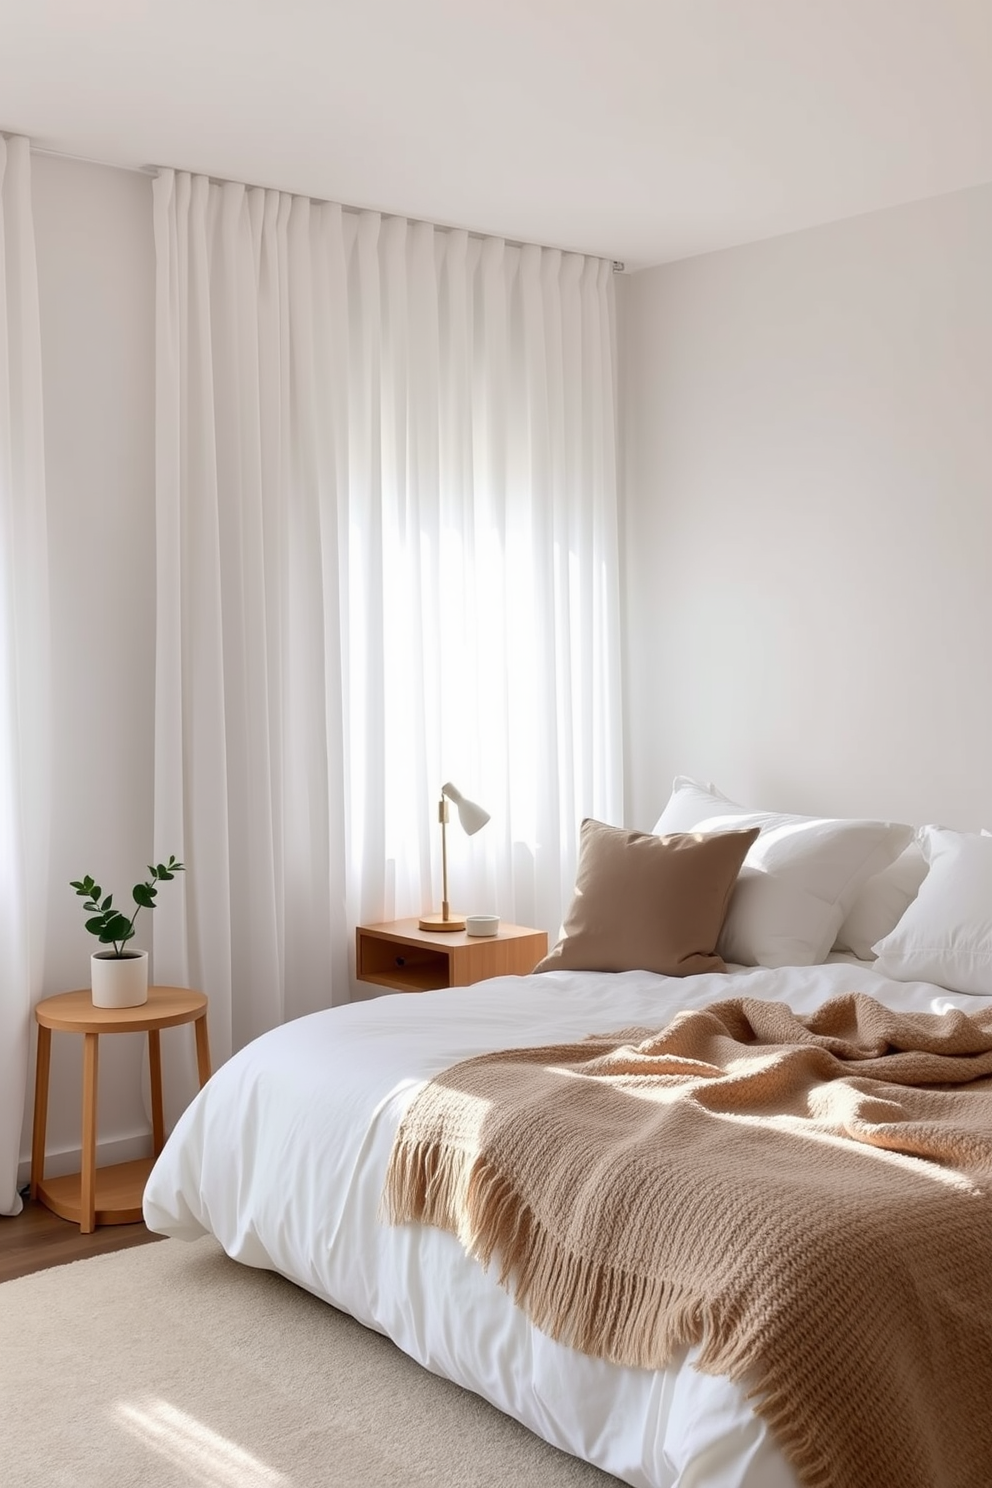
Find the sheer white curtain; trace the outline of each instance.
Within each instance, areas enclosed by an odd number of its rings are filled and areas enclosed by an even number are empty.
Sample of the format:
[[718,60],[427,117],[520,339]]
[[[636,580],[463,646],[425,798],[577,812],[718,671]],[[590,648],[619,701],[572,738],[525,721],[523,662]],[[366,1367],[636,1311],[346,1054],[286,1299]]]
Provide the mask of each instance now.
[[415,914],[440,903],[437,795],[448,778],[491,811],[491,824],[470,840],[454,824],[448,833],[452,905],[556,930],[572,887],[578,824],[583,813],[620,820],[621,778],[612,278],[610,264],[256,190],[165,171],[154,182],[158,289],[158,652],[156,843],[188,861],[186,910],[159,908],[155,928],[156,979],[188,980],[211,993],[213,1032],[221,1057],[272,1024],[349,996],[348,958],[355,923]]
[[47,557],[39,307],[31,199],[29,141],[21,137],[0,137],[0,943],[4,961],[0,977],[0,1214],[18,1214],[17,1171],[28,1062],[31,1009],[41,992],[47,876],[49,780],[49,683]]

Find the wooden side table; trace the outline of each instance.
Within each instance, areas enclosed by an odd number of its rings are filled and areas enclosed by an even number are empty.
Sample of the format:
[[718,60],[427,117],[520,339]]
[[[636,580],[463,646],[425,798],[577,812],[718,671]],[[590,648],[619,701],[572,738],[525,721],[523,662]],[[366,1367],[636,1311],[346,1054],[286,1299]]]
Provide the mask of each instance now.
[[[89,988],[46,998],[34,1007],[38,1028],[37,1059],[30,1183],[30,1194],[66,1220],[79,1224],[82,1233],[91,1233],[97,1225],[132,1223],[142,1218],[142,1194],[153,1163],[165,1141],[160,1036],[161,1029],[193,1022],[198,1072],[201,1089],[211,1074],[206,1016],[208,999],[201,993],[182,988],[151,986],[147,1002],[137,1007],[105,1008],[94,1006]],[[151,1092],[153,1157],[100,1168],[96,1167],[98,1044],[100,1034],[147,1032]],[[81,1172],[45,1180],[44,1170],[52,1031],[81,1033],[84,1037],[83,1062]]]
[[465,986],[492,977],[529,974],[548,951],[548,938],[546,932],[502,922],[495,937],[473,937],[464,932],[432,932],[419,929],[418,919],[408,919],[356,927],[356,965],[357,979],[403,992],[418,992]]

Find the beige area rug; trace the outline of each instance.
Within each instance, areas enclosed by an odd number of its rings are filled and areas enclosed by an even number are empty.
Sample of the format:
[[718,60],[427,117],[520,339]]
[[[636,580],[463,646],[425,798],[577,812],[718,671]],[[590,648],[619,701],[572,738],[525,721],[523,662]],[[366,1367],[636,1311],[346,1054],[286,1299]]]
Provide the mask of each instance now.
[[386,1340],[286,1281],[229,1261],[212,1239],[194,1242],[164,1241],[67,1265],[0,1284],[0,1483],[25,1488],[311,1488],[607,1488],[618,1480],[554,1449],[477,1397],[419,1367]]

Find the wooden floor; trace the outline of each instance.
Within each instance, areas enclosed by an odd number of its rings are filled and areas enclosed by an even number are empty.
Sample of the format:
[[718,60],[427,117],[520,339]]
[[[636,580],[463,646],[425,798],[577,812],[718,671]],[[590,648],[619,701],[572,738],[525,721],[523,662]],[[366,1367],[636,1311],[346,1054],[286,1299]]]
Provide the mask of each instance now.
[[148,1230],[143,1223],[101,1226],[89,1234],[81,1234],[78,1226],[62,1219],[36,1201],[26,1200],[22,1213],[14,1217],[0,1217],[0,1282],[92,1256],[151,1242],[160,1238]]

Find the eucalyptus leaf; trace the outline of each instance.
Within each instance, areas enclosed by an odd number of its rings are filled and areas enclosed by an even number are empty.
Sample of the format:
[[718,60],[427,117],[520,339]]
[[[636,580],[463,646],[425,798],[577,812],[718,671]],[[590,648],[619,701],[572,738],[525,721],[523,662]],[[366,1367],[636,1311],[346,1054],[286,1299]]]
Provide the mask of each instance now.
[[70,881],[70,887],[87,900],[83,910],[90,916],[85,922],[85,929],[105,945],[113,945],[117,956],[121,956],[123,947],[135,934],[134,923],[141,908],[155,909],[158,882],[172,880],[177,872],[185,872],[185,867],[172,855],[166,864],[148,865],[149,880],[134,886],[132,895],[136,908],[130,919],[122,912],[113,908],[113,895],[108,895],[101,903],[102,889],[89,874],[81,880]]

